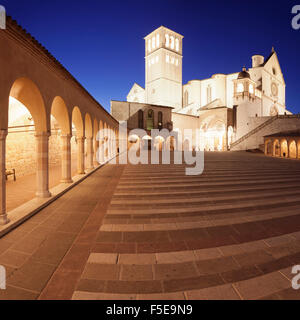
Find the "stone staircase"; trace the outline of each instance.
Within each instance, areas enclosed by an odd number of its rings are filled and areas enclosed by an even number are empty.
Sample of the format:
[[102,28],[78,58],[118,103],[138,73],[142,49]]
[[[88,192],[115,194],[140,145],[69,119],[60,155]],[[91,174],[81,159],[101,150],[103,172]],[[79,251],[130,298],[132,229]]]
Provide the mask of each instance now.
[[185,176],[185,165],[126,165],[110,203],[97,237],[97,244],[92,251],[72,299],[180,299],[184,300],[203,299],[300,299],[299,291],[291,289],[291,268],[300,262],[300,162],[296,162],[243,152],[227,153],[205,153],[205,170],[201,176]]

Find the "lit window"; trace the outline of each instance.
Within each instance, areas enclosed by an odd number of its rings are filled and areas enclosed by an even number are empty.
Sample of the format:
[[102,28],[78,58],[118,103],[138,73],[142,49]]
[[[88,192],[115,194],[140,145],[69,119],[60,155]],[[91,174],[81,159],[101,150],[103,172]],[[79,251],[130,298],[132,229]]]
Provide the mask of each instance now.
[[176,38],[175,43],[176,51],[179,51],[179,40],[177,39]]
[[151,64],[154,64],[155,60],[154,62],[154,58],[151,59]]
[[252,95],[254,92],[254,88],[252,84],[250,84],[249,87],[249,91]]
[[167,34],[165,35],[166,41],[166,47],[169,47],[169,35]]
[[151,61],[149,59],[148,61],[148,65],[150,68],[151,64]]
[[159,47],[160,38],[158,33],[156,36],[156,47]]
[[169,63],[170,59],[169,55],[167,53],[166,58],[166,62]]
[[152,49],[155,49],[155,37],[153,37],[152,40]]
[[150,53],[151,49],[151,40],[148,40],[148,50]]
[[155,59],[156,63],[158,63],[159,59],[159,57],[157,55]]
[[172,36],[170,38],[171,42],[171,46],[170,44],[171,49],[174,49],[174,37]]
[[244,92],[244,85],[241,83],[239,83],[237,87],[237,92],[239,93]]
[[178,59],[176,59],[176,66],[178,66]]
[[175,62],[175,58],[173,56],[171,59],[171,63],[174,64]]

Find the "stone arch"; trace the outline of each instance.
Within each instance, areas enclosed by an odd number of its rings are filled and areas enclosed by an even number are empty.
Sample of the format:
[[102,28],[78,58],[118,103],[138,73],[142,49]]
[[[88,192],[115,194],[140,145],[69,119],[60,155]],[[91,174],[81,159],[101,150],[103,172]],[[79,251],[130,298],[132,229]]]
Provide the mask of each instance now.
[[88,138],[92,138],[93,136],[93,126],[92,122],[91,117],[88,112],[87,114],[86,112],[85,117],[85,137]]
[[280,146],[281,152],[280,156],[285,158],[288,157],[288,143],[286,139],[282,139],[280,142]]
[[64,101],[60,96],[56,96],[53,100],[51,108],[51,114],[56,120],[59,124],[62,134],[70,134],[70,121],[67,107]]
[[270,139],[266,141],[265,144],[265,154],[271,156],[273,155],[273,143],[271,139]]
[[225,124],[223,120],[218,118],[213,118],[208,125],[207,131],[206,133],[208,140],[209,147],[208,145],[208,147],[210,151],[221,151],[226,149],[226,135],[225,128],[226,128]]
[[293,141],[289,141],[289,157],[295,159],[297,158],[297,145],[295,140],[291,140]]
[[25,106],[29,111],[33,118],[35,126],[35,129],[37,133],[47,132],[47,128],[46,111],[43,97],[39,89],[34,82],[27,78],[18,78],[13,84],[10,91],[9,96],[17,100]]
[[280,143],[278,139],[275,139],[273,143],[273,155],[279,157],[281,156],[280,151]]
[[84,125],[82,115],[80,110],[79,107],[75,106],[73,109],[72,114],[72,123],[74,124],[76,131],[76,136],[79,137],[83,137],[84,135]]
[[[67,107],[64,101],[60,96],[56,96],[53,100],[51,107],[50,121],[51,135],[49,139],[49,168],[50,177],[58,176],[55,173],[57,166],[61,166],[61,178],[60,182],[65,183],[72,183],[71,174],[71,129],[69,116]],[[53,184],[53,178],[52,181]]]

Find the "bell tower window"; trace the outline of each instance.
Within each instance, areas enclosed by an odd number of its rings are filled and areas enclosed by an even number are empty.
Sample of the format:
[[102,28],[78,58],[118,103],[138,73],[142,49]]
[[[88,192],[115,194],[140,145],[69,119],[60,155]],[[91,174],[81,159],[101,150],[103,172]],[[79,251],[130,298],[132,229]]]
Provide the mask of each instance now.
[[177,53],[179,50],[179,41],[177,38],[175,41],[175,46]]
[[237,86],[237,92],[240,93],[244,92],[244,87],[243,83],[239,83]]
[[165,35],[166,41],[166,47],[169,47],[170,41],[169,35],[167,34]]
[[171,49],[174,49],[174,41],[175,41],[173,36],[170,37],[171,42],[171,46],[170,44]]

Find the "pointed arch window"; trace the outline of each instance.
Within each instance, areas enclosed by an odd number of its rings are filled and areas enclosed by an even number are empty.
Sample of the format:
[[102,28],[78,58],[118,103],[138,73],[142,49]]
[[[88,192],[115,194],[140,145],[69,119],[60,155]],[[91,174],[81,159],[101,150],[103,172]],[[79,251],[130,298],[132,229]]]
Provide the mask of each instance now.
[[179,39],[176,38],[175,43],[175,48],[178,53],[179,50]]
[[166,47],[169,47],[170,43],[170,39],[168,34],[166,34],[165,37],[166,42],[165,43]]
[[144,115],[143,110],[139,110],[138,113],[138,127],[141,129],[143,129],[144,125]]
[[160,37],[158,33],[156,36],[156,46],[158,49],[160,41]]
[[170,45],[171,49],[174,49],[174,44],[175,46],[174,42],[175,42],[174,36],[171,36],[170,39],[171,44]]
[[162,129],[163,125],[163,114],[160,110],[158,113],[158,128],[161,129]]

